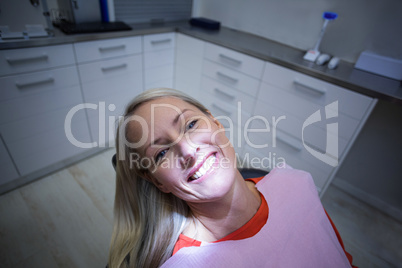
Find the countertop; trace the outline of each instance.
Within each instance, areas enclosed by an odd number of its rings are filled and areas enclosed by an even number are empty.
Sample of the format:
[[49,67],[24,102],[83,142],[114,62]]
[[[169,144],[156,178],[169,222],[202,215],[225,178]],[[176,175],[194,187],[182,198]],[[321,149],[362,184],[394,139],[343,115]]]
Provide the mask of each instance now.
[[213,31],[191,26],[187,21],[181,21],[156,24],[139,24],[131,25],[132,31],[125,31],[101,33],[67,35],[54,28],[54,37],[38,38],[27,40],[20,40],[0,41],[0,50],[63,44],[77,42],[150,34],[170,32],[174,31],[241,52],[311,76],[368,96],[402,105],[402,83],[399,81],[356,69],[352,63],[341,61],[335,70],[328,69],[326,65],[322,66],[303,60],[305,51],[263,38],[258,36],[224,27],[217,31]]

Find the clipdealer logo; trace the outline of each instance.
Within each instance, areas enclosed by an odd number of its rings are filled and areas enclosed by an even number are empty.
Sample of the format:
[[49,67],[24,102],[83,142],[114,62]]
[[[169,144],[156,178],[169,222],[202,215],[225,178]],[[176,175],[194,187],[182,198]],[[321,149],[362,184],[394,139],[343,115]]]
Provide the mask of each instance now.
[[[113,112],[117,107],[113,104],[106,106],[106,102],[99,102],[99,104],[89,103],[83,103],[75,106],[70,110],[66,116],[64,126],[67,139],[74,145],[80,148],[106,147],[106,133],[110,137],[114,136],[115,129],[117,120],[116,116],[110,116],[106,117],[106,110]],[[312,155],[319,160],[335,168],[338,164],[338,122],[326,124],[326,140],[325,153],[309,145],[305,138],[305,129],[318,122],[338,117],[338,101],[334,101],[324,107],[324,111],[320,109],[311,114],[304,122],[301,130],[302,142],[305,149]],[[272,148],[276,148],[276,139],[280,140],[276,132],[277,125],[283,120],[288,119],[284,115],[277,117],[272,117],[271,124],[265,116],[256,115],[249,118],[245,123],[242,131],[238,127],[237,143],[240,148],[242,143],[241,138],[245,137],[245,143],[251,147],[256,149],[269,147],[269,140],[264,140],[264,144],[254,144],[248,135],[253,132],[272,133]],[[72,132],[72,121],[75,114],[81,110],[86,110],[84,109],[97,110],[98,114],[98,141],[87,142],[82,142],[76,139]],[[232,119],[227,116],[218,115],[214,118],[229,122],[229,127],[224,130],[229,132],[230,142],[233,143],[234,132],[236,131]],[[135,115],[134,117],[124,120],[123,128],[130,121],[139,121],[146,131],[147,122]],[[264,129],[250,127],[252,121],[260,121],[264,123]],[[241,104],[239,101],[238,106],[238,124],[242,124],[241,117]],[[121,145],[125,144],[130,146],[134,146],[123,138],[119,144]],[[147,133],[141,139],[140,143],[144,142],[148,134],[152,134],[154,128],[151,128],[151,133]],[[108,147],[114,147],[114,143],[110,143]],[[171,108],[178,112],[176,106]],[[123,119],[122,115],[117,118]]]
[[[303,144],[306,150],[315,157],[325,163],[335,168],[338,164],[338,123],[332,123],[326,124],[326,149],[324,153],[317,150],[306,144],[305,140],[304,133],[305,128],[313,124],[323,120],[321,116],[321,110],[317,110],[307,118],[303,124],[302,129],[302,138]],[[338,100],[325,106],[324,110],[325,116],[325,120],[338,117]],[[329,135],[332,133],[334,135]]]

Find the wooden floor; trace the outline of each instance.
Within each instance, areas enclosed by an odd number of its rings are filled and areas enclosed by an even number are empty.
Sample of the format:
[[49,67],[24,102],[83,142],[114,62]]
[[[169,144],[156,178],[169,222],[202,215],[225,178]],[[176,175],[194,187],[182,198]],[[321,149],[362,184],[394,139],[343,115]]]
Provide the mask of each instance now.
[[[16,190],[0,196],[0,267],[105,267],[112,228],[112,215],[114,192],[114,171],[110,163],[113,151],[109,150]],[[331,185],[323,199],[323,204],[338,228],[345,242],[347,249],[355,258],[355,264],[361,267],[402,267],[402,228],[401,224],[339,190]]]

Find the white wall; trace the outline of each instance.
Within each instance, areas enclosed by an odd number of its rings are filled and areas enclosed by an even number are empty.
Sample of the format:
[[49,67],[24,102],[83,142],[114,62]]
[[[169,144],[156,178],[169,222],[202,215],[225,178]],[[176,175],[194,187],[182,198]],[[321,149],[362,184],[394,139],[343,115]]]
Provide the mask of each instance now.
[[316,42],[323,24],[322,13],[326,11],[336,12],[339,16],[336,20],[329,23],[323,40],[321,44],[321,51],[335,55],[347,61],[354,63],[362,51],[369,50],[385,56],[402,59],[402,36],[401,32],[402,20],[402,1],[396,0],[307,0],[194,0],[192,17],[204,17],[220,21],[223,26],[252,33],[294,47],[304,50],[312,48]]

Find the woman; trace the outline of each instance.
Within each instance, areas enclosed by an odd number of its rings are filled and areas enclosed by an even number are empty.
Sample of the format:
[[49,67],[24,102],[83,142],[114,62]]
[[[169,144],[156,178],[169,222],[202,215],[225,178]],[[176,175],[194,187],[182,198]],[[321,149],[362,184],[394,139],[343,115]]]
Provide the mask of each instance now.
[[236,167],[235,151],[226,137],[222,126],[205,107],[195,100],[174,89],[154,89],[142,93],[132,101],[118,127],[116,142],[117,154],[115,212],[115,221],[109,258],[109,267],[227,267],[307,266],[318,267],[351,267],[349,262],[334,230],[323,209],[309,174],[288,168],[275,169],[263,178],[244,180]]

